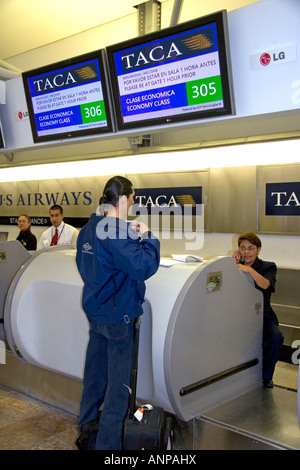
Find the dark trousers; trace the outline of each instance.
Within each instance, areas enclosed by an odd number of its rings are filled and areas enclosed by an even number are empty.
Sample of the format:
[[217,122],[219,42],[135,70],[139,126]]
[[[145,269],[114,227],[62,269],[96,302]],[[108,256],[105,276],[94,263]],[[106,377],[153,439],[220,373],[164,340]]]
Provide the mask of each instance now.
[[265,318],[263,328],[263,371],[262,376],[263,380],[268,381],[272,380],[273,375],[276,363],[278,359],[280,351],[282,347],[283,341],[283,336],[278,327],[272,320],[266,319]]
[[83,393],[80,407],[79,424],[79,434],[84,423],[96,420],[100,406],[104,404],[100,419],[95,450],[122,450],[122,435],[123,421],[128,411],[130,378],[132,355],[134,323],[124,325],[108,325],[100,326],[90,325],[90,337],[86,355],[86,359],[83,384]]

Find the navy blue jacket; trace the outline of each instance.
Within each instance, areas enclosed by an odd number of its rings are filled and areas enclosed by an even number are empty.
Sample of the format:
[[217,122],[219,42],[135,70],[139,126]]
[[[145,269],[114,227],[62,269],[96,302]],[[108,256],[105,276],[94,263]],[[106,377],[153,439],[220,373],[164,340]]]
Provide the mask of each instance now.
[[77,242],[76,264],[84,283],[82,298],[82,306],[91,324],[113,324],[126,322],[140,316],[143,312],[142,308],[145,292],[145,280],[152,276],[158,269],[160,257],[160,241],[148,231],[142,238],[130,228],[130,223],[118,218],[99,216],[92,214],[87,224],[80,230]]
[[278,320],[276,315],[274,311],[271,306],[271,293],[275,292],[275,288],[277,268],[276,264],[274,262],[264,261],[257,257],[255,261],[252,266],[252,268],[264,277],[270,281],[270,286],[266,289],[260,288],[255,282],[255,287],[263,293],[264,305],[264,320],[271,320],[278,326]]

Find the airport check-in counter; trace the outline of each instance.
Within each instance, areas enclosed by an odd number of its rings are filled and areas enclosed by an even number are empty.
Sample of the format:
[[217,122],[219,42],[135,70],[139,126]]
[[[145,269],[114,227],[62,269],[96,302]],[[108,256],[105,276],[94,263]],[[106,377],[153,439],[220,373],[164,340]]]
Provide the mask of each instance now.
[[22,265],[31,255],[18,240],[14,240],[12,241],[6,241],[0,242],[0,341],[5,339],[3,324],[5,299],[8,288],[11,282],[15,275]]
[[[168,267],[161,266],[156,274],[146,282],[147,288],[141,324],[137,394],[139,401],[159,406],[187,421],[215,406],[250,389],[261,385],[262,295],[253,285],[247,276],[239,271],[230,257],[208,259],[200,263],[181,263]],[[75,257],[76,251],[67,246],[56,246],[39,251],[28,259],[14,277],[7,292],[4,310],[4,326],[6,338],[10,348],[20,361],[68,376],[82,379],[89,327],[81,305],[82,281],[76,268]]]

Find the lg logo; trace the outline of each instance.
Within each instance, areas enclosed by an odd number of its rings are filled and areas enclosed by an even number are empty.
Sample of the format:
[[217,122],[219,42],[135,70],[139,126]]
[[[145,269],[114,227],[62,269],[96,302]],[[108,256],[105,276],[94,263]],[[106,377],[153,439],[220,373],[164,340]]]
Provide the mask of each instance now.
[[271,58],[270,54],[266,53],[263,53],[260,57],[260,63],[262,66],[266,66],[270,64],[271,60]]
[[266,66],[270,64],[272,60],[274,62],[275,62],[284,60],[286,56],[284,51],[282,51],[278,53],[274,53],[271,55],[268,53],[263,53],[260,57],[260,63],[262,66]]

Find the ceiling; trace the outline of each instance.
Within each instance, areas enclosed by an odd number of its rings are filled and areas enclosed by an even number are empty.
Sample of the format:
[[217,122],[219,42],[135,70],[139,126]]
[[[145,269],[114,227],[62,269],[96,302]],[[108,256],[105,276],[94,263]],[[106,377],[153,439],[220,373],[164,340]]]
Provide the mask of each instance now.
[[0,40],[0,59],[6,60],[9,58],[49,43],[60,40],[78,33],[111,21],[117,18],[132,14],[134,6],[144,1],[142,0],[52,0],[48,2],[36,0],[0,0],[0,15],[1,19]]
[[[116,27],[121,23],[135,24],[134,14],[138,20],[136,6],[146,1],[142,0],[52,0],[48,2],[41,0],[0,0],[0,16],[1,20],[0,37],[0,82],[14,77],[1,75],[16,67],[20,68],[18,75],[28,67],[32,68],[59,60],[57,54],[65,55],[65,45],[81,40],[81,36],[86,36],[97,31],[105,41],[107,31],[114,39]],[[177,147],[199,145],[199,141],[210,142],[253,136],[272,135],[280,132],[283,138],[287,132],[298,134],[298,113],[291,112],[283,116],[264,116],[260,119],[252,120],[231,120],[227,125],[222,121],[202,126],[200,131],[198,127],[159,135],[156,145]],[[230,11],[260,2],[272,2],[273,0],[159,0],[162,5],[162,28],[169,27],[174,7],[182,6],[178,22],[180,23],[224,9]],[[41,158],[49,161],[53,158],[61,160],[79,158],[84,154],[99,154],[98,142],[91,142],[89,148],[86,141],[81,147],[77,142],[66,146],[54,147],[53,154],[47,149],[37,148],[35,155],[32,148],[14,152],[14,162],[34,161]],[[126,135],[124,138],[102,140],[103,154],[114,154],[119,151],[128,153],[132,149]],[[134,37],[138,31],[126,31]],[[118,35],[123,35],[121,28]],[[6,157],[10,161],[12,156]]]
[[[128,15],[136,14],[135,6],[145,2],[144,0],[52,0],[48,2],[39,0],[0,0],[0,16],[1,20],[0,37],[0,60],[13,64],[16,57],[45,45],[50,44],[75,35],[79,33]],[[174,5],[181,5],[181,14],[179,21],[184,21],[222,9],[233,10],[259,1],[261,0],[212,0],[208,2],[203,0],[158,0],[163,4],[162,15],[166,25],[169,25],[170,20]]]

